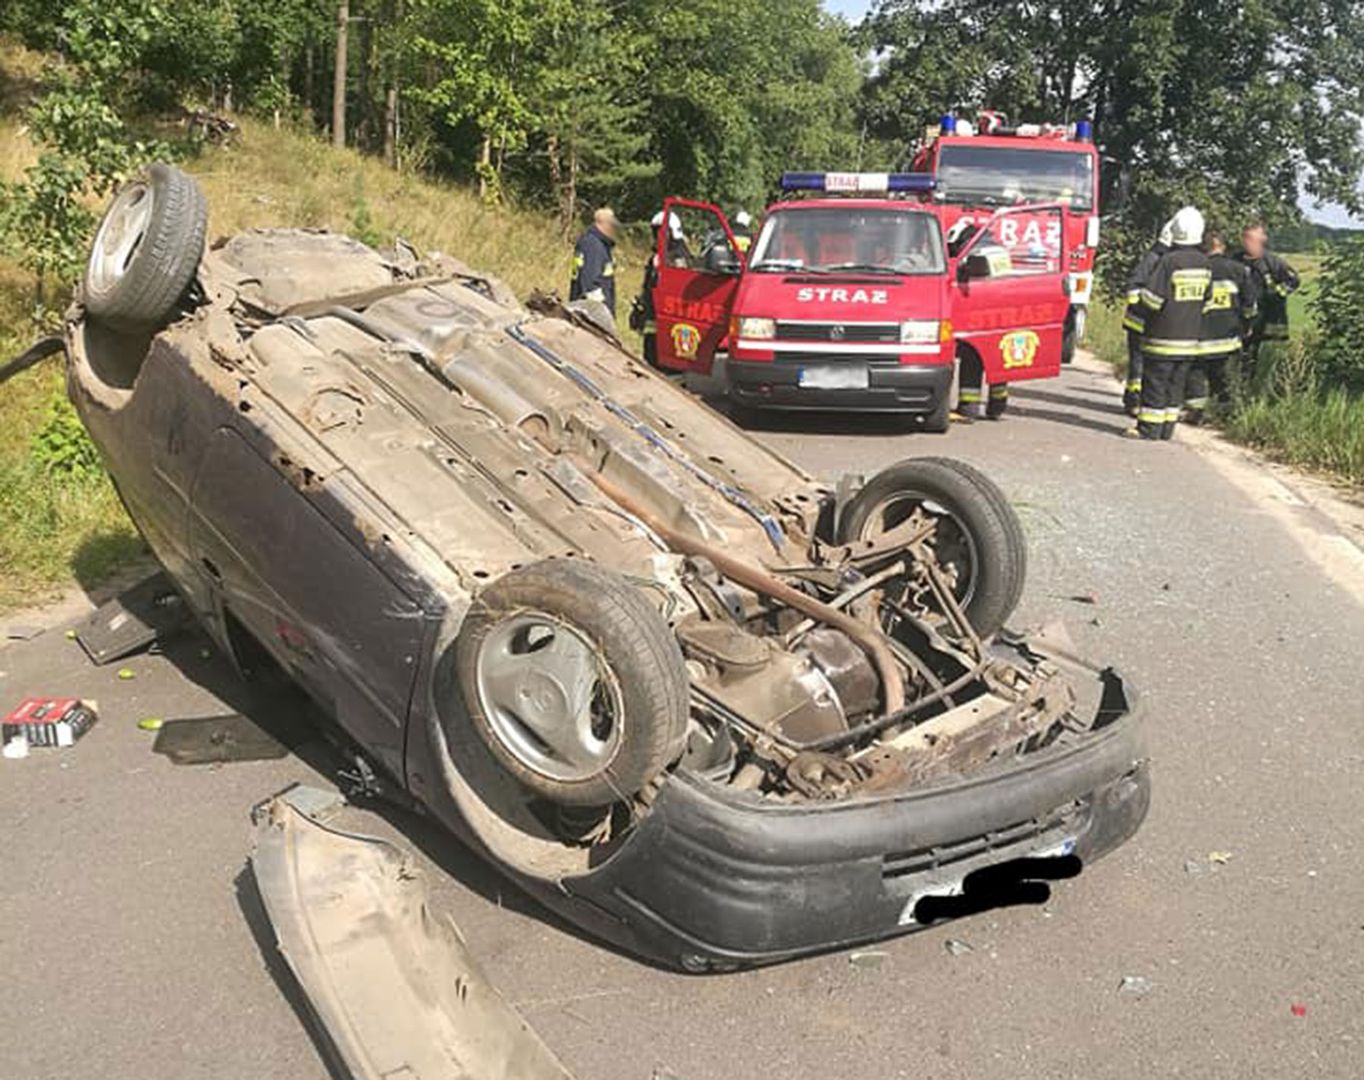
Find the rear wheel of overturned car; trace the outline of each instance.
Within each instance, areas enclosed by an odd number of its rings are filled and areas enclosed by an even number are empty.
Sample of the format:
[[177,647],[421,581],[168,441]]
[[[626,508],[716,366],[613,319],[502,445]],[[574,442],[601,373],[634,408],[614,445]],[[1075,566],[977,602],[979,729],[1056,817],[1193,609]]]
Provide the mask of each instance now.
[[157,163],[123,186],[103,218],[93,244],[83,280],[82,300],[92,320],[123,333],[154,331],[170,318],[195,276],[204,248],[208,214],[203,195],[194,180],[178,169]]
[[876,475],[850,500],[839,520],[840,541],[870,540],[902,523],[918,508],[938,521],[934,551],[952,581],[954,594],[977,633],[986,638],[1000,629],[1018,604],[1026,575],[1027,546],[1020,521],[1004,493],[988,477],[966,463],[946,458],[917,458],[894,464]]
[[511,572],[492,584],[474,603],[455,642],[456,664],[468,722],[496,761],[531,792],[564,806],[604,806],[633,796],[682,754],[688,722],[688,685],[683,657],[668,624],[637,588],[610,570],[578,560],[551,560]]

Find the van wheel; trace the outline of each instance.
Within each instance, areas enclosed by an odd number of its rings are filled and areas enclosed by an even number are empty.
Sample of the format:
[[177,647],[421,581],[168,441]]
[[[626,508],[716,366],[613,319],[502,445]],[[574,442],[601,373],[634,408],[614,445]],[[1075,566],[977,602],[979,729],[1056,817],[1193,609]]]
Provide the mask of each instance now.
[[987,477],[966,463],[946,458],[924,457],[900,462],[878,473],[850,501],[839,520],[840,543],[872,539],[905,521],[919,507],[937,519],[938,533],[933,545],[940,563],[953,579],[953,592],[977,633],[986,638],[999,631],[1019,603],[1026,575],[1027,547],[1021,523],[1003,492]]
[[548,560],[505,575],[477,597],[454,643],[456,666],[469,722],[497,763],[531,792],[564,806],[604,806],[632,797],[683,753],[688,721],[688,682],[682,653],[667,623],[640,591],[611,570],[577,560]]
[[141,176],[124,185],[105,214],[95,238],[83,277],[82,300],[91,319],[119,332],[147,332],[158,328],[170,318],[193,280],[203,253],[207,224],[205,198],[192,177],[165,164],[153,164]]

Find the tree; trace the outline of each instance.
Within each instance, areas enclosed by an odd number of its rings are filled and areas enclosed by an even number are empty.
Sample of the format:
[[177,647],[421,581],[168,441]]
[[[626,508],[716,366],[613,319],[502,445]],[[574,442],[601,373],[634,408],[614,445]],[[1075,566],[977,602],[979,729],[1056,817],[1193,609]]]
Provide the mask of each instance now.
[[884,0],[862,29],[864,45],[877,55],[876,69],[863,91],[863,114],[871,131],[903,155],[920,131],[946,109],[1000,108],[1019,121],[1093,119],[1104,160],[1104,205],[1121,213],[1110,239],[1142,241],[1177,204],[1192,200],[1228,225],[1251,213],[1282,221],[1295,220],[1300,191],[1360,209],[1358,183],[1364,163],[1360,132],[1364,116],[1364,25],[1352,0],[1102,0],[1086,3],[996,3],[983,0]]

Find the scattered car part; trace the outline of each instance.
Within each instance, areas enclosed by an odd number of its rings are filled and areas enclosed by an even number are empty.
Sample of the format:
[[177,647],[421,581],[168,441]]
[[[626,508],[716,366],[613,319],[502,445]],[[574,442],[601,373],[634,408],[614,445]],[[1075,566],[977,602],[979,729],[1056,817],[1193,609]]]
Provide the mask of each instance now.
[[337,1061],[351,1080],[393,1080],[397,1078],[476,1077],[480,1080],[571,1080],[572,1075],[483,975],[454,924],[430,911],[424,887],[400,849],[384,840],[345,833],[320,824],[292,803],[297,793],[286,792],[258,814],[251,868],[281,952],[305,994]]
[[[1149,804],[1149,775],[1133,698],[1120,674],[1083,663],[1045,639],[998,633],[1023,585],[1022,531],[999,490],[957,462],[904,463],[868,483],[821,484],[569,315],[540,317],[450,258],[385,257],[352,240],[312,231],[245,232],[204,252],[194,287],[163,329],[136,337],[112,332],[89,308],[73,307],[66,328],[69,392],[135,521],[207,633],[243,667],[263,652],[327,710],[360,752],[353,781],[408,795],[521,886],[581,926],[661,962],[697,972],[767,962],[916,929],[919,899],[963,886],[983,869],[1063,848],[1084,862],[1106,854],[1136,832]],[[565,659],[551,666],[520,659],[558,642]]]
[[163,571],[147,578],[102,604],[76,628],[76,638],[94,665],[104,665],[137,653],[184,627],[191,617],[175,587]]
[[291,748],[242,714],[225,715],[163,721],[157,729],[152,749],[177,765],[193,765],[277,759],[285,756]]

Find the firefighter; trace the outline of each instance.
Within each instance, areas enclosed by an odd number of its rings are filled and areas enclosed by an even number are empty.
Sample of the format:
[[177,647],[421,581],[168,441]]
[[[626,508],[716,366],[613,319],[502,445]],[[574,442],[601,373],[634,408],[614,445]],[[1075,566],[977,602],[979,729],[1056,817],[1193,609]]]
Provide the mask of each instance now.
[[747,211],[740,209],[735,215],[733,220],[732,229],[736,245],[741,253],[747,255],[753,240],[752,219]]
[[603,207],[594,212],[593,224],[580,236],[575,245],[569,300],[597,300],[605,304],[614,320],[616,311],[615,270],[613,259],[613,251],[619,223],[611,208]]
[[1247,225],[1242,234],[1242,247],[1235,257],[1250,270],[1259,298],[1259,310],[1251,332],[1246,352],[1253,367],[1262,341],[1281,342],[1287,340],[1289,331],[1287,297],[1298,288],[1300,283],[1297,273],[1284,259],[1268,250],[1268,234],[1264,224],[1257,221]]
[[957,422],[972,423],[983,415],[986,419],[1001,420],[1007,409],[1009,398],[1008,383],[987,384],[983,363],[974,351],[966,350],[958,354],[958,406],[951,418]]
[[1185,403],[1185,420],[1199,424],[1208,408],[1227,404],[1229,382],[1234,378],[1244,342],[1257,315],[1258,291],[1253,277],[1246,265],[1228,255],[1224,239],[1217,230],[1207,230],[1204,247],[1208,256],[1212,276],[1208,297],[1204,306],[1203,337],[1199,356],[1190,368]]
[[1127,283],[1126,302],[1123,324],[1126,331],[1128,351],[1128,368],[1123,397],[1124,408],[1130,416],[1136,417],[1140,404],[1142,381],[1142,355],[1140,345],[1144,316],[1141,304],[1141,291],[1154,267],[1171,246],[1170,241],[1172,222],[1168,220],[1161,230],[1157,241],[1139,258],[1130,271]]
[[630,314],[630,326],[642,335],[643,356],[648,366],[657,367],[657,326],[654,302],[654,290],[659,282],[657,250],[660,230],[664,220],[663,211],[658,211],[650,221],[651,243],[650,255],[645,265],[640,293],[633,303]]
[[1171,227],[1171,249],[1159,258],[1141,292],[1143,319],[1141,346],[1143,368],[1141,398],[1135,435],[1148,440],[1171,440],[1180,415],[1189,364],[1200,352],[1203,333],[1203,311],[1212,278],[1208,257],[1203,251],[1204,218],[1196,208],[1187,205],[1173,217]]

